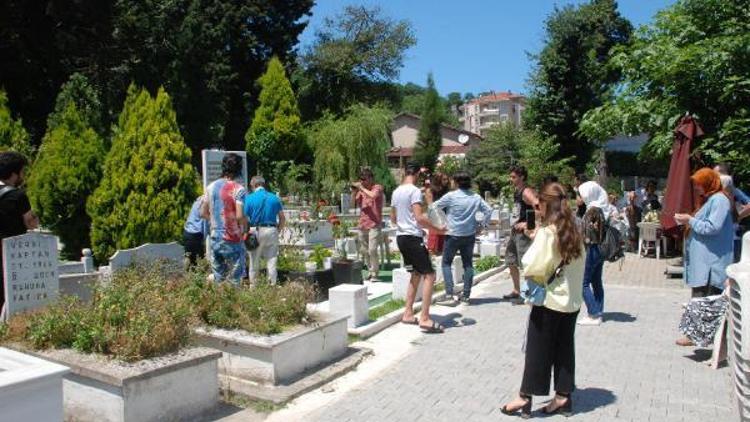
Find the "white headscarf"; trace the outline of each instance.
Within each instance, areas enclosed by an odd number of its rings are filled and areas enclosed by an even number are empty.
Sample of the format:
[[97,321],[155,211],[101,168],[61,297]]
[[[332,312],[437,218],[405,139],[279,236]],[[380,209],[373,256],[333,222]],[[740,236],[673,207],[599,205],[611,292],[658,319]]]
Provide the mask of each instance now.
[[580,195],[587,207],[595,207],[604,210],[609,206],[608,196],[605,190],[597,183],[592,181],[588,181],[580,185],[578,189]]

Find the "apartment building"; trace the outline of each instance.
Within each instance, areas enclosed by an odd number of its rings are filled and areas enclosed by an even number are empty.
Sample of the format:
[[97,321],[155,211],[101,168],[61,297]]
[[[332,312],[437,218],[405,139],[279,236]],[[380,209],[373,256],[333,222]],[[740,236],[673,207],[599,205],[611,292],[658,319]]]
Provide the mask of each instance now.
[[505,122],[509,122],[517,126],[521,126],[521,116],[525,103],[525,97],[519,94],[514,94],[509,91],[506,92],[492,93],[478,97],[467,102],[460,107],[459,121],[463,124],[464,130],[484,136],[487,130],[494,125]]

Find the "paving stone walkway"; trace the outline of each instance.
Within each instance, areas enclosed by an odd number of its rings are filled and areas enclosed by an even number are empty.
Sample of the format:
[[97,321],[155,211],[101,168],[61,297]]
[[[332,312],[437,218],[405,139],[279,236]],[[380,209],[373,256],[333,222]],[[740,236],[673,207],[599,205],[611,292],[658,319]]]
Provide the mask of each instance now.
[[[729,369],[712,370],[704,362],[710,355],[710,351],[674,346],[682,303],[688,300],[689,292],[677,281],[666,279],[663,273],[665,262],[630,255],[621,271],[611,265],[606,268],[605,323],[599,327],[578,327],[576,334],[578,390],[574,394],[575,421],[695,421],[737,421]],[[443,335],[421,335],[414,337],[412,349],[399,361],[359,384],[336,400],[306,414],[304,421],[336,422],[357,421],[483,421],[518,420],[501,414],[498,407],[515,394],[519,386],[523,367],[522,341],[529,308],[501,302],[498,298],[510,288],[506,272],[478,286],[476,304],[449,309],[443,319],[450,327]],[[535,397],[535,409],[544,404],[547,399]],[[561,415],[551,420],[564,420]]]

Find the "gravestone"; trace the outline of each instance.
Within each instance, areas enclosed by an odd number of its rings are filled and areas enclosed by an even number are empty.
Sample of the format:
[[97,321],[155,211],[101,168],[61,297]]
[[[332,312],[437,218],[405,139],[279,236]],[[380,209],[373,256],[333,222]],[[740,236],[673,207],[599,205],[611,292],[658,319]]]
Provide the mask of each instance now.
[[36,309],[48,304],[57,298],[59,290],[58,257],[57,240],[55,236],[33,233],[2,239],[3,278],[5,295],[5,302],[2,313],[4,320],[19,312]]
[[222,161],[225,155],[232,153],[239,155],[242,159],[242,174],[241,179],[235,180],[240,183],[246,188],[248,187],[248,180],[247,153],[244,151],[228,151],[209,149],[202,150],[202,179],[204,191],[207,186],[214,181],[222,177]]
[[185,258],[185,251],[183,246],[175,242],[155,244],[148,243],[135,248],[119,250],[110,258],[109,270],[112,272],[137,264],[146,264],[161,261],[165,261],[169,264],[173,264],[181,268]]

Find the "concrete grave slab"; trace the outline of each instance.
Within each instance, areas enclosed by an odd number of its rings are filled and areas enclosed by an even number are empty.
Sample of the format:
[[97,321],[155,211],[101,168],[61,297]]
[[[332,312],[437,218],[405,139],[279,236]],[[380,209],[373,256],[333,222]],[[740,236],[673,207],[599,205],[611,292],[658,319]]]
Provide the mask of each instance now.
[[63,420],[63,376],[69,372],[69,368],[26,354],[5,348],[0,348],[0,410],[0,419],[10,421],[58,422]]

